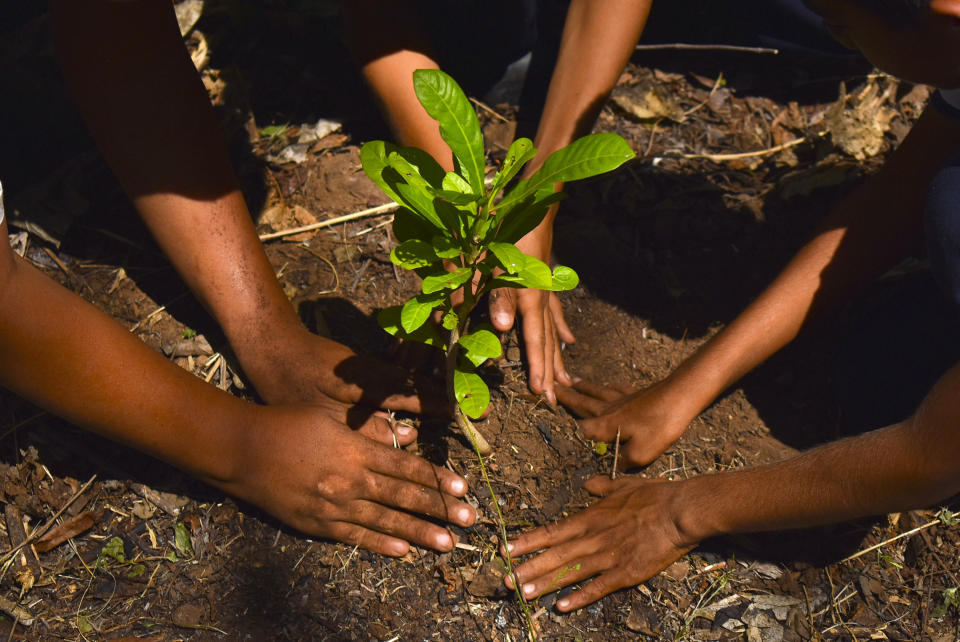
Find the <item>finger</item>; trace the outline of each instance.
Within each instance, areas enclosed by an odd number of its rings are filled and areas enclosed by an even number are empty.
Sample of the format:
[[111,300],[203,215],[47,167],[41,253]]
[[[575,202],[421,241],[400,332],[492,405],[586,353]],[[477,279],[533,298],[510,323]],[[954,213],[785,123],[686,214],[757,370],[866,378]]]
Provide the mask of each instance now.
[[502,332],[508,331],[513,327],[516,314],[516,296],[513,289],[508,288],[501,288],[492,291],[489,296],[489,312],[492,323],[496,329]]
[[[543,349],[543,361],[544,365],[543,384],[544,389],[543,393],[550,405],[555,407],[557,403],[555,390],[556,382],[556,373],[555,366],[559,350],[559,345],[554,326],[548,310],[544,307],[543,314],[544,344]],[[567,381],[571,382],[569,377],[566,377]]]
[[589,524],[583,517],[583,512],[563,521],[545,525],[527,533],[521,535],[511,541],[507,545],[512,556],[519,556],[545,549],[579,537],[585,532]]
[[416,438],[417,432],[413,426],[403,422],[394,422],[391,426],[391,421],[380,413],[376,413],[372,416],[359,428],[359,432],[369,438],[388,447],[399,446],[404,446],[410,443]]
[[609,386],[594,383],[585,379],[580,379],[573,385],[577,390],[581,392],[610,403],[619,399],[622,395],[619,391],[614,389]]
[[[521,582],[520,591],[525,598],[534,598],[583,581],[608,570],[613,559],[609,553],[602,551],[598,553],[589,551],[599,544],[593,540],[588,542],[577,542],[561,551],[557,551],[555,558],[545,562],[546,571],[534,577],[525,580],[519,569],[517,575]],[[546,557],[555,551],[550,551],[539,557]],[[536,558],[532,563],[540,559]]]
[[[544,359],[546,340],[544,325],[544,316],[541,310],[529,304],[530,299],[528,297],[521,301],[522,327],[522,338],[525,348],[528,364],[529,377],[528,384],[531,390],[538,395],[545,392],[545,367]],[[551,375],[552,373],[552,358],[551,360]]]
[[620,569],[615,569],[601,574],[581,589],[558,601],[556,605],[557,609],[562,612],[569,612],[583,607],[596,601],[609,594],[626,587],[638,584],[642,579],[631,578],[627,572]]
[[387,507],[398,508],[411,513],[439,518],[463,526],[471,526],[475,520],[475,512],[469,505],[437,490],[426,486],[405,481],[375,473],[371,480],[369,499]]
[[354,524],[338,522],[322,534],[338,541],[351,545],[357,546],[385,556],[398,557],[406,554],[410,547],[407,541]]
[[581,393],[573,388],[562,385],[556,386],[556,393],[559,401],[572,410],[580,417],[593,417],[602,414],[608,405],[605,401],[597,399]]
[[626,434],[622,429],[623,423],[614,415],[601,415],[597,417],[582,420],[580,424],[585,436],[591,439],[611,443],[615,441],[618,430],[619,429],[621,433],[620,441],[621,443],[621,455],[624,455],[624,443],[628,441]]
[[463,497],[467,490],[467,483],[463,478],[449,470],[433,465],[421,458],[402,451],[394,450],[385,451],[381,448],[378,452],[374,453],[369,464],[373,471],[392,478],[406,481],[442,491],[456,498]]
[[587,480],[583,487],[593,495],[601,496],[609,494],[618,490],[626,484],[631,483],[635,479],[630,477],[613,480],[609,477],[605,475],[597,475]]
[[560,340],[568,344],[572,344],[576,342],[575,336],[566,321],[562,306],[559,297],[551,293],[548,300],[548,306]]
[[361,501],[351,504],[351,513],[347,518],[358,525],[378,533],[389,535],[420,546],[442,551],[449,551],[454,547],[455,539],[449,530],[400,511],[370,501]]

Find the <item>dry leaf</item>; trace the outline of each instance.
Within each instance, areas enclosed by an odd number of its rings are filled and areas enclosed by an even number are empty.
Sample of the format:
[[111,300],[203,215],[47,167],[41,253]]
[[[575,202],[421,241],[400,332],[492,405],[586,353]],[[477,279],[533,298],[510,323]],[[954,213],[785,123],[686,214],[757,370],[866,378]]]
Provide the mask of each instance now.
[[687,119],[684,111],[673,99],[670,95],[659,86],[651,82],[647,82],[630,87],[624,87],[615,89],[611,96],[613,103],[628,114],[640,120],[659,120],[665,118],[680,123]]
[[847,95],[844,86],[841,82],[840,96],[836,102],[828,108],[824,115],[824,123],[835,145],[848,154],[861,161],[880,152],[891,121],[898,113],[885,105],[896,92],[897,83],[890,83],[882,93],[877,80],[871,80],[863,90],[856,95]]

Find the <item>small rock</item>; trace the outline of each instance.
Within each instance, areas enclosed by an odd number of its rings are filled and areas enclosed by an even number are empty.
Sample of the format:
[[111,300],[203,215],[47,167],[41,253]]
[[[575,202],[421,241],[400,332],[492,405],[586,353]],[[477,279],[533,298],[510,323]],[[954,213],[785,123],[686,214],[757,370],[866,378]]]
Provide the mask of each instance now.
[[179,605],[172,615],[172,620],[174,624],[181,627],[194,628],[198,626],[205,617],[204,609],[197,605],[187,603]]
[[506,575],[506,570],[503,565],[499,560],[493,560],[483,564],[472,581],[468,585],[467,590],[470,594],[479,597],[504,597],[509,592],[502,580]]

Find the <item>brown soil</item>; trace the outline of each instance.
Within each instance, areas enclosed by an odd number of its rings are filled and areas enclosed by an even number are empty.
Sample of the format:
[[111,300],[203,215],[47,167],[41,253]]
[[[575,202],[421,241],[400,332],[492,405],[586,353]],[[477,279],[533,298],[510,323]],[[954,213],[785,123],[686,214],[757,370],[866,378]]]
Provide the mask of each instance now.
[[[29,574],[15,564],[0,575],[7,615],[0,618],[0,636],[27,640],[84,639],[214,640],[225,639],[521,640],[525,629],[517,600],[502,587],[493,554],[500,539],[476,460],[463,440],[442,423],[423,422],[418,452],[469,477],[480,522],[460,535],[466,547],[444,555],[416,549],[401,560],[384,558],[335,543],[313,541],[153,460],[90,435],[6,393],[0,393],[0,495],[8,519],[0,550],[17,541],[10,524],[26,519],[29,530],[47,522],[95,475],[92,485],[65,509],[63,520],[89,512],[94,526],[65,544],[38,555]],[[734,316],[782,266],[831,203],[877,165],[906,130],[924,97],[903,84],[887,102],[897,112],[880,153],[858,162],[821,137],[823,111],[837,96],[837,80],[787,66],[750,86],[719,87],[716,79],[754,64],[752,57],[701,55],[676,57],[658,69],[630,64],[619,88],[657,87],[686,112],[685,122],[639,122],[611,102],[596,129],[624,134],[639,159],[612,175],[573,187],[558,222],[557,259],[578,269],[583,284],[562,298],[578,342],[565,350],[570,370],[592,380],[644,386],[660,379]],[[842,558],[935,519],[935,508],[806,531],[711,540],[638,588],[620,591],[575,614],[557,616],[550,596],[531,606],[542,639],[960,640],[958,607],[939,613],[945,590],[956,587],[958,528],[938,523],[846,563]],[[238,395],[253,398],[219,334],[138,224],[113,179],[81,134],[46,120],[52,112],[71,113],[50,66],[43,16],[25,16],[12,34],[22,57],[4,49],[3,77],[24,80],[23,69],[55,99],[45,109],[23,110],[15,144],[34,153],[3,164],[13,205],[25,214],[49,208],[78,217],[59,249],[31,234],[26,256],[39,268],[91,301],[177,363]],[[215,54],[206,75],[220,106],[253,212],[297,205],[321,221],[384,202],[360,170],[358,146],[380,125],[334,38],[329,16],[317,14],[300,23],[280,9],[262,13],[256,44],[239,44],[252,22],[216,11],[199,23]],[[850,432],[834,399],[834,356],[862,301],[761,368],[705,411],[677,444],[639,475],[673,479],[762,463]],[[484,370],[494,389],[491,414],[482,427],[497,449],[488,462],[495,492],[512,533],[568,515],[592,501],[581,485],[589,475],[610,470],[613,454],[597,455],[566,410],[550,408],[528,392],[517,336],[509,334],[504,358]],[[372,315],[417,291],[416,279],[391,266],[389,214],[364,218],[265,246],[282,283],[307,325],[361,350],[382,354],[390,345]],[[271,164],[265,158],[297,139],[296,123],[313,123],[320,117],[343,121],[345,127],[314,144],[300,164]],[[777,154],[720,162],[671,156],[671,151],[729,153],[764,149],[807,134],[812,140]],[[826,95],[795,104],[778,100],[799,74]],[[307,39],[326,43],[301,70],[289,58]],[[498,161],[505,127],[481,109]],[[260,222],[262,232],[303,223],[303,213]],[[295,127],[274,138],[255,135],[257,127],[290,122]],[[510,120],[515,108],[496,104],[493,109]],[[851,89],[867,81],[847,78]]]

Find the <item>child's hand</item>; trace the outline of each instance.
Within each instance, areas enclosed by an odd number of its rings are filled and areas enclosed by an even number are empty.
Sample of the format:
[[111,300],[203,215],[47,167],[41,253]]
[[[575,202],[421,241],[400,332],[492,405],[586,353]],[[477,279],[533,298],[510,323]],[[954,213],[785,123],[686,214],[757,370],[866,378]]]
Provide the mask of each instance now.
[[[510,542],[511,556],[515,557],[538,551],[544,551],[518,567],[515,572],[525,598],[529,599],[592,578],[585,586],[557,602],[558,611],[568,612],[585,606],[618,589],[636,585],[648,579],[693,548],[697,542],[687,541],[680,533],[672,516],[675,494],[681,483],[629,478],[612,481],[605,477],[593,477],[585,486],[591,493],[608,495],[582,512],[557,523],[541,527]],[[508,577],[505,582],[512,588],[512,580]]]
[[473,525],[476,515],[470,505],[457,500],[466,493],[467,484],[460,476],[392,446],[410,443],[417,434],[411,427],[397,426],[396,441],[390,425],[382,416],[372,416],[356,432],[331,417],[329,410],[312,407],[256,407],[257,420],[239,445],[238,479],[218,485],[260,507],[304,533],[334,539],[386,555],[399,556],[408,552],[410,543],[443,551],[451,550],[456,542],[448,530],[418,516],[427,516],[465,526]]
[[632,466],[649,464],[680,437],[693,417],[686,408],[682,398],[676,399],[667,381],[661,382],[642,390],[633,392],[627,389],[594,384],[580,379],[572,387],[558,386],[557,393],[559,401],[582,417],[588,417],[579,423],[587,438],[614,444],[619,429],[620,435],[620,467],[626,469]]

